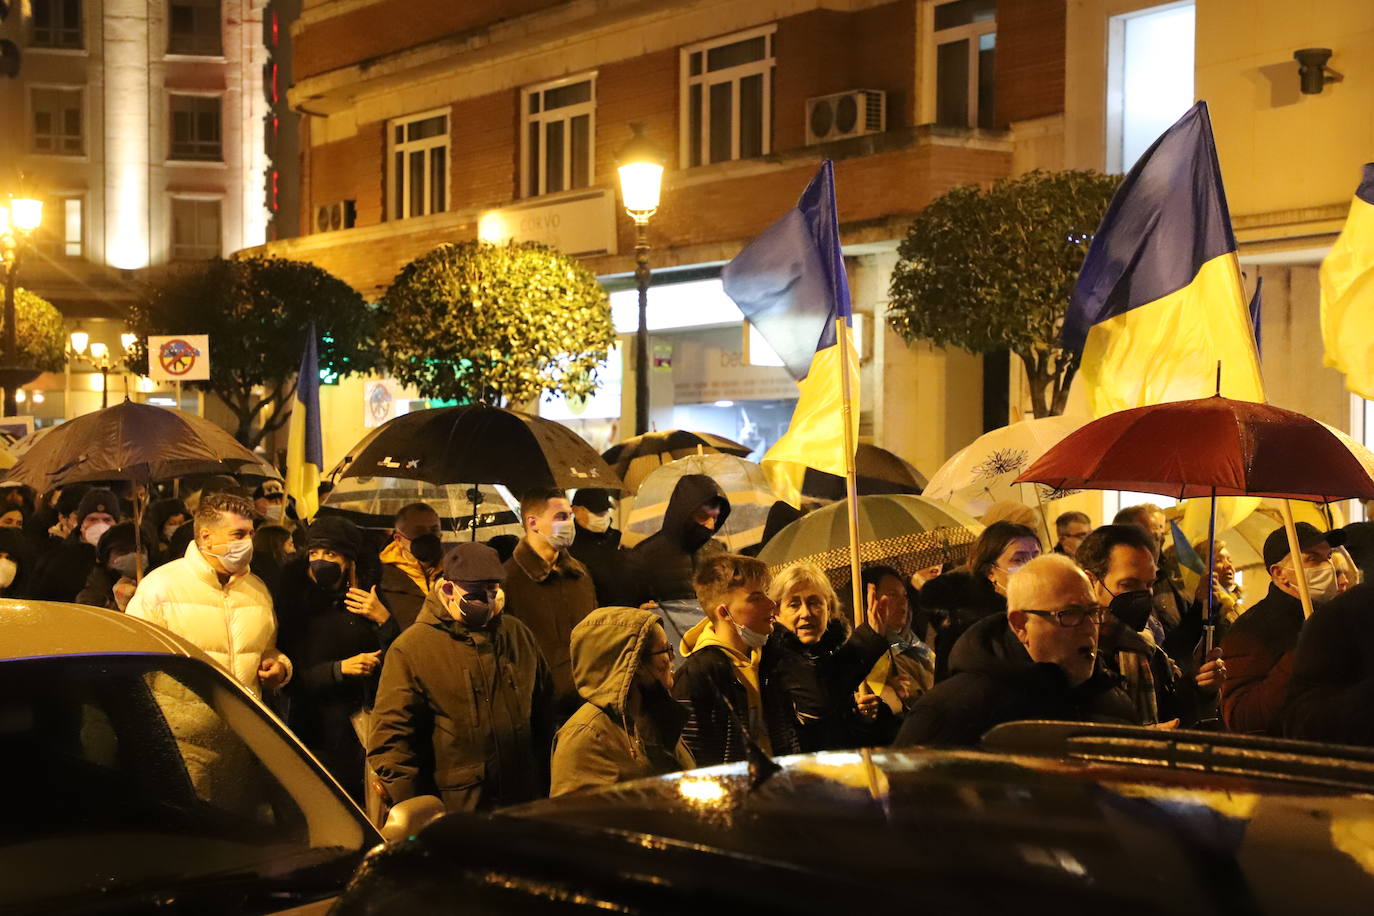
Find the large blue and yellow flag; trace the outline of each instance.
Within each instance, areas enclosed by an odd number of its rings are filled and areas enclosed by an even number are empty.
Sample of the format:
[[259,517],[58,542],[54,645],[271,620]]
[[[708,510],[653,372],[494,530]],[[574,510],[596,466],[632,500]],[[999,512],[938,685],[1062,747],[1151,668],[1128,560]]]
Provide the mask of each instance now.
[[1262,380],[1206,103],[1198,102],[1145,152],[1118,189],[1085,258],[1064,323],[1063,347],[1082,353],[1079,375],[1088,397],[1087,409],[1095,416],[1144,405],[1208,396],[1216,392],[1217,364],[1221,362],[1221,394],[1237,399],[1264,401]]
[[[859,361],[848,329],[852,322],[850,296],[841,251],[835,203],[833,164],[827,159],[804,191],[797,205],[742,250],[721,272],[725,290],[773,349],[799,384],[799,398],[786,434],[765,454],[763,465],[780,494],[795,501],[806,466],[844,477],[858,438]],[[846,441],[844,399],[846,388],[850,399],[849,435]],[[840,351],[842,338],[848,353]]]
[[1324,364],[1345,373],[1347,389],[1367,399],[1374,399],[1374,163],[1364,165],[1363,179],[1356,191],[1346,223],[1320,270],[1321,306],[1321,324],[1325,353]]
[[307,334],[307,339],[300,366],[292,412],[290,416],[287,455],[286,494],[294,498],[298,517],[303,520],[311,519],[318,509],[318,488],[322,477],[323,456],[319,394],[320,381],[315,326],[310,324]]

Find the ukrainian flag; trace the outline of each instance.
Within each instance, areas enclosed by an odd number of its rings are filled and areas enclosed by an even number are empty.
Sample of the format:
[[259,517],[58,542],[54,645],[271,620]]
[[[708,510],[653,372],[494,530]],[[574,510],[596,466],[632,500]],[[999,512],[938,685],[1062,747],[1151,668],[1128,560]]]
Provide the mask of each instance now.
[[1364,165],[1363,179],[1356,191],[1346,223],[1320,270],[1321,306],[1321,324],[1325,353],[1325,365],[1345,373],[1347,389],[1367,399],[1374,399],[1374,163]]
[[762,464],[780,494],[797,501],[806,466],[844,477],[858,440],[859,362],[849,330],[852,324],[850,295],[840,247],[832,161],[826,160],[807,187],[796,206],[752,242],[721,271],[724,289],[774,350],[799,384],[799,397],[788,430],[766,454]]
[[1062,336],[1063,347],[1082,353],[1079,373],[1094,417],[1149,404],[1203,397],[1216,393],[1216,364],[1221,363],[1221,393],[1235,399],[1264,401],[1260,370],[1206,104],[1200,101],[1152,145],[1129,172],[1114,197],[1085,258],[1066,316]]
[[295,400],[290,418],[287,451],[286,493],[295,499],[297,515],[303,521],[312,518],[318,509],[318,488],[322,477],[323,457],[319,394],[320,381],[315,326],[310,324],[297,380]]

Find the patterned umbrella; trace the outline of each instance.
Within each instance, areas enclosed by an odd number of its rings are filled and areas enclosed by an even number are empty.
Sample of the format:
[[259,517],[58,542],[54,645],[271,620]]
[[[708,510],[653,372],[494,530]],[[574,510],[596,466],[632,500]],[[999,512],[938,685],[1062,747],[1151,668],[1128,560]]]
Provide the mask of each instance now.
[[[860,562],[891,565],[905,576],[937,564],[962,562],[983,526],[966,513],[929,497],[904,494],[859,496]],[[787,526],[768,542],[758,556],[775,571],[803,562],[813,563],[823,569],[839,591],[850,581],[850,558],[846,501],[841,501],[811,513]]]
[[614,445],[601,455],[625,483],[624,495],[635,494],[646,477],[660,466],[691,455],[717,453],[746,457],[751,453],[751,448],[714,434],[682,430],[668,430],[642,434]]
[[735,551],[761,542],[768,512],[777,499],[759,465],[736,456],[723,454],[702,454],[682,458],[664,465],[647,476],[643,481],[623,529],[622,544],[628,548],[660,530],[673,491],[680,479],[687,474],[703,474],[712,478],[724,490],[731,505],[731,513],[726,523],[717,534]]
[[1016,485],[1015,479],[1050,448],[1082,425],[1083,419],[1059,416],[1021,421],[986,433],[948,460],[932,477],[922,494],[946,502],[972,515],[980,516],[996,502],[1018,502],[1038,509],[1043,502],[1051,519],[1055,516],[1047,504],[1073,494],[1075,490],[1060,490],[1036,484]]

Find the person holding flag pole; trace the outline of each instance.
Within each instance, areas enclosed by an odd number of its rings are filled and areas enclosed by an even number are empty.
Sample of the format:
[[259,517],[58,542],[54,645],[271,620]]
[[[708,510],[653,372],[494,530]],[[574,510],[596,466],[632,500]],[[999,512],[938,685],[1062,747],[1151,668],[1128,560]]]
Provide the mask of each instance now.
[[852,337],[852,307],[840,243],[836,208],[833,163],[826,159],[804,191],[797,205],[748,245],[721,271],[724,289],[777,354],[798,383],[800,396],[787,432],[766,454],[762,464],[777,488],[795,505],[799,500],[800,482],[806,466],[846,478],[853,605],[857,625],[862,623],[866,606],[862,595],[855,460],[858,434],[859,363]]
[[319,397],[319,377],[317,339],[315,326],[312,322],[308,328],[298,376],[289,426],[286,467],[286,491],[288,496],[294,498],[297,515],[302,523],[308,522],[318,511],[318,488],[322,477],[323,455]]

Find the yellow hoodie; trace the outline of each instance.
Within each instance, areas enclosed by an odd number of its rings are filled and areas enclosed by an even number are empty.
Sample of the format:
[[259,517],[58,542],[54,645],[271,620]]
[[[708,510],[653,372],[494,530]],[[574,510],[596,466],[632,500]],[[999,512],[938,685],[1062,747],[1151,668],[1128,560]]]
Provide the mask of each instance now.
[[395,566],[409,577],[424,595],[428,595],[431,583],[420,564],[407,550],[403,549],[399,541],[393,540],[381,551],[379,558],[382,563]]
[[680,654],[684,657],[709,646],[714,646],[723,651],[733,664],[733,672],[745,689],[748,703],[748,720],[746,724],[749,734],[765,753],[772,753],[771,743],[767,728],[764,723],[759,674],[761,650],[749,650],[746,656],[719,638],[709,618],[701,621],[684,634],[679,647]]

